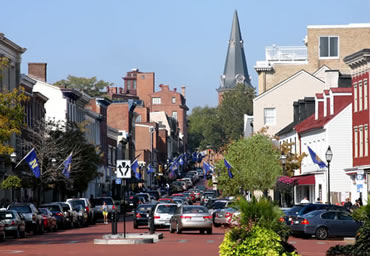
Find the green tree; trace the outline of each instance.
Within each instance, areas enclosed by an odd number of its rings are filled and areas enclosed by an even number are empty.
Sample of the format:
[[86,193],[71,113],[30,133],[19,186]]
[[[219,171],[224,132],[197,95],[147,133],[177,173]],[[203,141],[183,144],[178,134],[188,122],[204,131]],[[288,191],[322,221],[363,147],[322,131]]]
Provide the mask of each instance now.
[[189,147],[194,150],[198,148],[202,150],[207,148],[211,148],[217,151],[224,143],[224,133],[220,124],[220,121],[217,110],[218,109],[206,106],[205,108],[199,107],[194,108],[188,118],[189,122],[189,131],[188,129],[189,137]]
[[88,78],[80,77],[70,75],[64,80],[65,79],[58,81],[53,84],[60,87],[72,88],[77,89],[84,92],[93,97],[101,96],[105,96],[105,92],[101,91],[104,89],[108,86],[112,86],[114,84],[103,80],[99,80],[95,77]]
[[222,160],[217,163],[217,169],[219,170],[218,181],[218,186],[222,191],[224,195],[236,195],[245,191],[266,190],[272,188],[276,183],[277,178],[282,174],[282,168],[280,162],[280,150],[272,141],[270,137],[260,133],[258,133],[246,139],[241,139],[230,144],[226,151],[225,157],[232,166],[231,170],[234,176],[231,180],[230,178]]
[[253,115],[253,99],[255,96],[255,91],[253,88],[247,87],[243,84],[238,84],[234,89],[224,93],[222,103],[218,107],[218,113],[222,129],[226,137],[226,141],[230,142],[230,141],[239,139],[243,136],[244,126],[244,114]]
[[[0,154],[4,154],[9,155],[15,150],[8,144],[12,134],[19,134],[21,128],[23,124],[24,116],[24,109],[22,103],[26,101],[27,98],[22,91],[15,89],[10,92],[4,91],[0,92],[0,149]],[[4,57],[0,57],[0,82],[2,79],[1,75],[3,70],[7,68],[8,64],[8,59]],[[4,86],[5,89],[8,86]]]

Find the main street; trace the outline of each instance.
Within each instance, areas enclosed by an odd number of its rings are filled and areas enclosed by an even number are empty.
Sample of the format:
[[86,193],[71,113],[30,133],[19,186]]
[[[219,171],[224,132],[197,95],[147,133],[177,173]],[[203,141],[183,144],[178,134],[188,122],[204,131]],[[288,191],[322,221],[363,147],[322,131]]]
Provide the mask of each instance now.
[[[166,255],[187,256],[191,255],[214,256],[218,255],[218,248],[223,239],[225,228],[214,228],[211,235],[194,232],[185,232],[182,234],[171,234],[168,230],[164,229],[157,230],[157,232],[163,232],[164,238],[157,243],[137,245],[94,245],[94,238],[100,238],[105,234],[111,233],[111,225],[105,225],[99,222],[95,225],[84,228],[67,230],[50,233],[45,233],[44,235],[28,236],[24,239],[9,239],[4,243],[0,244],[0,255],[32,255],[36,256],[47,255],[87,255],[91,256],[98,255],[115,255],[120,254],[138,256],[162,256]],[[346,241],[336,239],[321,241],[314,239],[304,239],[291,237],[289,242],[296,247],[300,255],[315,256],[325,255],[327,249],[337,244],[345,244]],[[127,232],[134,232],[138,233],[143,232],[148,232],[147,228],[133,229],[132,220],[129,216],[126,224]],[[123,221],[118,224],[119,233],[123,232]]]

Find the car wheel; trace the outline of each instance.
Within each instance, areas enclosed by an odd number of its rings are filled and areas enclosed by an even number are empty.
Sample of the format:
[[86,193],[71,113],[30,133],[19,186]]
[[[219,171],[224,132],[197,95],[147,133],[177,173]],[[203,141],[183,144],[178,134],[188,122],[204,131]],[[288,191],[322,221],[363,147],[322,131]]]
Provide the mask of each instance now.
[[20,234],[19,230],[16,230],[14,235],[16,239],[19,239],[20,238]]
[[171,223],[169,229],[170,234],[171,233],[174,233],[175,231],[172,227]]
[[316,238],[320,240],[323,240],[327,238],[328,236],[328,232],[327,228],[323,227],[321,227],[317,229],[315,233]]
[[219,223],[214,223],[216,222],[213,223],[215,227],[220,227],[222,225]]
[[137,229],[138,228],[138,224],[135,222],[133,223],[134,229]]
[[1,242],[5,241],[5,232],[2,232],[4,233],[0,236],[0,240]]
[[211,229],[207,229],[207,234],[212,234],[212,227]]
[[42,224],[40,224],[40,234],[43,234],[44,232],[44,225]]
[[178,223],[177,222],[176,228],[176,232],[177,234],[181,234],[182,232],[181,228],[180,228]]
[[200,232],[200,234],[204,234],[205,232],[205,230],[201,229]]

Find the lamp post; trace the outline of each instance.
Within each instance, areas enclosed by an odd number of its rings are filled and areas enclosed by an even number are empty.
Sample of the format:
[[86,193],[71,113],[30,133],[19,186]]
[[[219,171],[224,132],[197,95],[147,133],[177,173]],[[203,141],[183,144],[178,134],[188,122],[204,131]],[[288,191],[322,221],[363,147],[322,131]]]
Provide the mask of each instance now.
[[285,154],[284,153],[283,151],[281,154],[280,160],[283,168],[283,175],[285,175],[285,171],[286,159],[287,158]]
[[[149,128],[151,140],[151,150],[150,163],[150,167],[153,168],[153,141],[154,127],[151,127]],[[152,173],[150,173],[150,188],[152,185]]]
[[333,153],[330,146],[329,146],[327,150],[325,155],[326,157],[327,164],[328,170],[327,176],[328,190],[327,189],[328,196],[327,194],[328,200],[328,204],[331,204],[330,195],[330,163],[332,159],[333,155]]
[[[14,174],[15,167],[17,156],[18,155],[14,152],[12,152],[10,156],[11,163],[12,173]],[[14,198],[15,197],[14,194],[14,188],[12,188],[11,197],[12,195],[12,200],[15,201]]]

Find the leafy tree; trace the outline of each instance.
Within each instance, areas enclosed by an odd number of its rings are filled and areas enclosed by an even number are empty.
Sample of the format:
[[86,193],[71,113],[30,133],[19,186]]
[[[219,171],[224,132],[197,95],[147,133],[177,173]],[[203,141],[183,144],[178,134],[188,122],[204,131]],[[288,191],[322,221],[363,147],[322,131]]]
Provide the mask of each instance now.
[[253,115],[253,99],[255,96],[255,89],[247,87],[243,84],[238,84],[234,89],[224,93],[222,103],[218,107],[218,114],[220,119],[220,123],[226,137],[227,141],[237,140],[243,136],[244,126],[244,114]]
[[258,133],[246,139],[241,139],[230,144],[226,151],[225,157],[232,166],[231,170],[234,176],[231,180],[224,165],[223,161],[219,161],[216,166],[218,170],[221,170],[218,176],[218,187],[222,190],[224,195],[235,195],[240,194],[244,191],[248,191],[252,192],[256,190],[261,190],[263,191],[271,188],[275,185],[277,178],[281,175],[282,171],[280,163],[280,150],[275,146],[270,137],[260,133]]
[[295,153],[291,153],[292,151],[292,146],[295,144],[292,142],[290,143],[286,141],[284,141],[281,145],[281,153],[285,155],[286,157],[286,162],[284,167],[284,171],[283,175],[289,176],[290,177],[294,176],[294,171],[300,168],[303,158],[307,156],[307,154],[305,153],[299,154]]
[[71,88],[78,89],[81,91],[83,91],[89,95],[93,97],[99,96],[103,96],[106,94],[102,91],[108,86],[112,86],[114,84],[103,80],[99,80],[95,77],[88,78],[80,77],[70,75],[64,80],[65,79],[55,82],[54,85],[61,87]]
[[[24,109],[22,103],[26,101],[27,98],[22,91],[15,89],[11,92],[3,91],[0,94],[0,150],[0,154],[10,155],[14,150],[8,143],[13,133],[14,134],[20,134],[20,129],[23,124],[24,116]],[[1,73],[2,75],[2,70],[8,66],[8,59],[4,57],[0,57],[0,81],[2,80]]]
[[2,188],[0,189],[15,189],[20,188],[22,187],[21,180],[18,176],[12,175],[10,176],[9,176],[5,179],[2,182],[0,187]]

